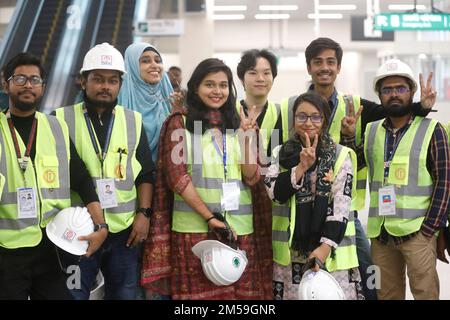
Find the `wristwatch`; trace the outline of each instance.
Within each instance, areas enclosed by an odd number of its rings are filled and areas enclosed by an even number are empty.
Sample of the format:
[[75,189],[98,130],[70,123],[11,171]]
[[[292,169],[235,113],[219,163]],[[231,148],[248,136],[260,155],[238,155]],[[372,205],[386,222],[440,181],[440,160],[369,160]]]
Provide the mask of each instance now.
[[136,213],[141,213],[148,218],[150,218],[153,212],[154,211],[150,208],[138,208],[136,211]]
[[95,232],[103,228],[104,228],[108,231],[109,231],[109,227],[108,224],[104,223],[99,223],[101,224],[96,224],[94,227],[94,232]]

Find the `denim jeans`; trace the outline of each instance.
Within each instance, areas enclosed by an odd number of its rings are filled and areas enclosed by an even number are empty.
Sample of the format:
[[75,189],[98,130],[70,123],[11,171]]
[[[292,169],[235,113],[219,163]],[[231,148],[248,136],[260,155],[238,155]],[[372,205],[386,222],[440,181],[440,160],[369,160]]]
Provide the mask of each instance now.
[[98,271],[101,270],[105,280],[105,300],[132,300],[136,299],[137,279],[138,247],[126,247],[126,242],[131,231],[131,227],[116,234],[110,233],[101,247],[89,258],[82,257],[79,264],[81,276],[81,289],[72,289],[71,293],[76,300],[85,300],[89,299],[90,292],[95,281]]
[[361,277],[361,282],[364,294],[366,300],[377,300],[377,294],[375,288],[369,289],[367,285],[367,281],[370,275],[368,271],[369,266],[373,265],[371,254],[370,245],[360,221],[356,216],[356,211],[355,214],[355,219],[356,241],[357,253],[359,265],[359,269]]

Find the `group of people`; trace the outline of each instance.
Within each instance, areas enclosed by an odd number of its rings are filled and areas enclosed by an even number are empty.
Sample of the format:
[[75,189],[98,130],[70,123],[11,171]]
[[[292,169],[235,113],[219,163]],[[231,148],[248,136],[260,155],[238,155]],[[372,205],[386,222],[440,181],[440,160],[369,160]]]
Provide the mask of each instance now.
[[[436,259],[445,260],[446,243],[443,231],[446,225],[450,189],[448,173],[450,161],[447,133],[443,125],[426,117],[435,103],[436,94],[431,85],[431,74],[426,83],[420,75],[420,102],[413,103],[413,96],[419,86],[409,66],[396,59],[386,61],[378,70],[373,83],[381,104],[337,91],[335,80],[340,71],[343,52],[339,44],[328,38],[318,38],[310,43],[305,53],[311,84],[307,91],[277,103],[267,100],[277,74],[277,59],[271,51],[254,49],[243,52],[236,73],[245,90],[245,97],[238,102],[232,72],[223,61],[213,58],[202,60],[194,70],[185,89],[180,88],[179,69],[173,69],[172,84],[164,68],[161,53],[149,43],[136,43],[129,46],[124,56],[107,42],[96,46],[86,53],[80,73],[81,103],[56,109],[51,116],[37,111],[45,89],[45,72],[37,58],[27,53],[18,54],[3,67],[4,89],[10,99],[0,117],[0,299],[88,299],[99,270],[105,278],[105,299],[136,299],[142,289],[148,299],[297,299],[302,276],[309,269],[326,269],[341,286],[346,299],[405,299],[405,268],[415,299],[439,299]],[[87,207],[95,226],[94,232],[79,239],[90,242],[86,255],[76,258],[54,248],[44,228],[61,209],[76,205]],[[240,279],[231,285],[217,286],[205,276],[201,261],[191,249],[203,240],[217,240],[246,252],[248,263]],[[365,208],[367,181],[370,201],[367,231],[371,246],[358,219],[358,211]],[[79,286],[68,286],[68,276],[63,266],[72,263],[79,267]],[[379,281],[369,282],[374,265]],[[31,200],[20,200],[23,194],[31,195]]]

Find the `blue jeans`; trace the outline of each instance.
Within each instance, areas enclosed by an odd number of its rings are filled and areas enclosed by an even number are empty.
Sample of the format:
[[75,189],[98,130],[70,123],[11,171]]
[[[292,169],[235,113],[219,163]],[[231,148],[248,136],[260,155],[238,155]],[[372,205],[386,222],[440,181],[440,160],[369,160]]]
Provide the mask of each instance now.
[[98,271],[101,270],[105,280],[105,300],[132,300],[136,299],[137,279],[138,247],[126,247],[126,242],[131,231],[131,227],[116,234],[110,233],[101,247],[90,258],[82,257],[79,264],[81,275],[81,289],[72,289],[71,293],[76,300],[86,300],[88,299]]
[[371,274],[368,274],[368,267],[373,264],[371,256],[370,245],[360,221],[356,216],[356,210],[355,213],[355,221],[356,241],[357,253],[359,265],[359,270],[361,277],[361,283],[364,294],[366,300],[377,300],[377,296],[376,289],[369,289],[367,285],[367,280]]

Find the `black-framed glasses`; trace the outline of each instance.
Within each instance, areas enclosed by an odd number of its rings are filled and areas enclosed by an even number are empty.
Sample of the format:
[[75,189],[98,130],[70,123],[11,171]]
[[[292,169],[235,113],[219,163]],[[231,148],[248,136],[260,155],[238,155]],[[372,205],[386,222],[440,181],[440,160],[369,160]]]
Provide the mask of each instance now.
[[411,90],[407,87],[402,85],[401,86],[389,87],[384,87],[380,89],[381,94],[385,95],[389,95],[393,93],[394,92],[397,94],[403,94],[408,92]]
[[41,77],[37,76],[34,75],[29,77],[25,75],[19,74],[17,75],[13,75],[7,80],[8,82],[12,80],[15,85],[19,86],[23,86],[29,81],[32,86],[40,86],[43,84],[43,80]]
[[295,115],[295,120],[299,123],[306,123],[309,117],[312,123],[317,123],[315,124],[321,123],[323,118],[320,114],[316,114],[308,115],[305,113],[300,113]]

